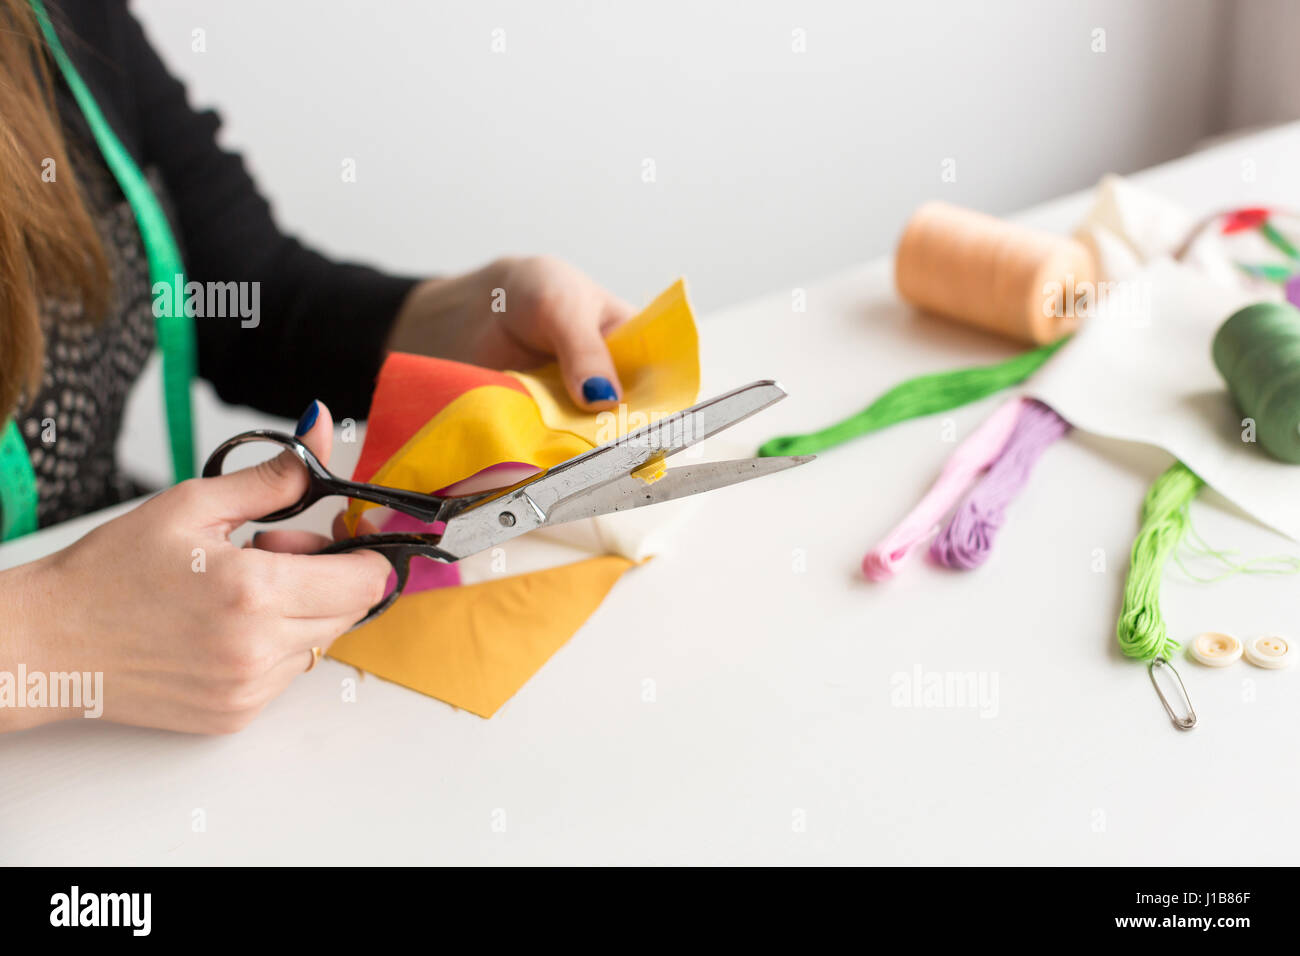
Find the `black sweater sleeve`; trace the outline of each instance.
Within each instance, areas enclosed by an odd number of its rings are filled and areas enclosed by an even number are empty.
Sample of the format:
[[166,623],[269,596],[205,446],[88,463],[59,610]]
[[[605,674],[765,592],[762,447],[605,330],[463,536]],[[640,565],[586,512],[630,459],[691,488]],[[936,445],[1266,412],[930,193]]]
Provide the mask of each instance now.
[[75,36],[69,48],[110,121],[141,164],[159,170],[173,206],[188,279],[200,282],[260,282],[260,319],[257,327],[242,328],[239,318],[195,318],[200,374],[211,381],[224,400],[296,418],[314,397],[327,402],[336,418],[365,416],[389,328],[414,280],[388,276],[363,266],[331,262],[280,231],[240,158],[216,145],[219,118],[211,111],[198,112],[189,106],[184,87],[167,70],[122,0],[61,0],[68,30]]

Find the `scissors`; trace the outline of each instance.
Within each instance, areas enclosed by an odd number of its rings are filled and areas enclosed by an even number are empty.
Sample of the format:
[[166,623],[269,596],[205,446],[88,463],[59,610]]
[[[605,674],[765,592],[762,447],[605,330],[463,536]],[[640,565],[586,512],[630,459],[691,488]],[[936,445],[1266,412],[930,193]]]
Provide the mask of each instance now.
[[267,430],[248,431],[230,438],[215,449],[203,468],[203,477],[220,476],[225,456],[237,446],[258,441],[282,445],[304,463],[309,485],[298,502],[257,519],[262,522],[280,521],[298,514],[325,497],[344,496],[391,508],[436,527],[430,533],[383,533],[363,535],[337,541],[318,552],[323,555],[371,549],[388,559],[397,575],[397,586],[353,627],[367,623],[391,607],[406,585],[412,557],[422,557],[449,563],[496,546],[538,528],[654,504],[716,489],[804,464],[816,456],[771,457],[696,464],[669,469],[653,483],[631,474],[647,464],[674,454],[725,429],[786,397],[785,391],[774,381],[757,381],[705,401],[565,461],[506,488],[462,496],[445,497],[347,480],[334,476],[302,442],[288,434]]

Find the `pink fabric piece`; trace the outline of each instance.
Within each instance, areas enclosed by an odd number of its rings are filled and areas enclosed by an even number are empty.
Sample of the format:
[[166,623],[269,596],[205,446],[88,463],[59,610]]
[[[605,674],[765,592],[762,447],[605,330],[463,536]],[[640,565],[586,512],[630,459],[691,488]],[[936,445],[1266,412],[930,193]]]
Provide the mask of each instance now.
[[507,487],[538,473],[540,469],[535,466],[518,462],[502,462],[483,469],[471,476],[434,492],[435,495],[452,497],[465,495]]
[[[538,469],[530,465],[513,462],[505,462],[491,466],[434,494],[450,496],[464,495],[508,486],[537,473]],[[459,586],[461,582],[460,566],[417,557],[411,561],[408,581],[403,593],[410,594],[439,588]],[[429,533],[442,531],[441,523],[426,523],[400,512],[392,512],[382,525],[381,531],[397,533]],[[388,591],[396,587],[396,571],[390,575]]]
[[863,575],[874,581],[883,581],[892,577],[901,563],[915,546],[936,531],[939,524],[978,475],[989,467],[999,456],[1014,428],[1023,406],[1023,399],[1016,398],[1000,406],[993,414],[959,445],[946,463],[939,477],[919,503],[879,544],[865,555],[862,564]]
[[[459,586],[461,582],[459,566],[423,558],[416,558],[411,561],[408,581],[403,593],[410,594],[438,588]],[[435,525],[427,524],[401,512],[393,512],[382,524],[381,531],[387,533],[430,533]],[[390,574],[388,591],[396,587],[396,571]]]

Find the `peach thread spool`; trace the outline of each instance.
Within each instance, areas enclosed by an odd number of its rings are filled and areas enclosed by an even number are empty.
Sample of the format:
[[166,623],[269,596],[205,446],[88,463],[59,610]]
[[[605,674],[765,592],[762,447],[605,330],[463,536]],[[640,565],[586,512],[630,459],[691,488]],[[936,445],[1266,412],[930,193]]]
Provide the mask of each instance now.
[[1006,222],[985,214],[939,202],[928,202],[917,209],[907,224],[898,245],[895,260],[895,282],[900,297],[919,308],[1023,342],[1044,345],[1075,331],[1079,308],[1095,296],[1096,267],[1091,254],[1079,241]]

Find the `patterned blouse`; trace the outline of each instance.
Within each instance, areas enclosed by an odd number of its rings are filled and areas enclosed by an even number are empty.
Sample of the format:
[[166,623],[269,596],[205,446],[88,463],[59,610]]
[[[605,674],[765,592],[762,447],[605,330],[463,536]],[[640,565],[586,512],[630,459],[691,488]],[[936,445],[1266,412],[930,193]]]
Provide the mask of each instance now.
[[[156,339],[148,263],[133,213],[107,166],[98,159],[97,147],[70,94],[62,92],[58,102],[70,153],[107,259],[112,289],[106,316],[97,323],[87,316],[79,301],[51,298],[43,302],[42,325],[45,337],[45,358],[40,389],[17,421],[29,452],[37,483],[39,526],[46,526],[138,496],[148,490],[117,469],[115,449],[127,396],[155,346]],[[165,194],[156,173],[145,172],[159,197],[165,203]]]

